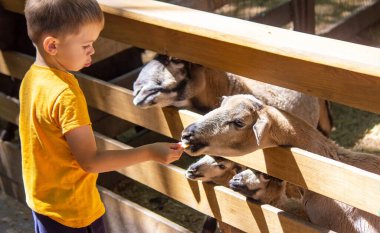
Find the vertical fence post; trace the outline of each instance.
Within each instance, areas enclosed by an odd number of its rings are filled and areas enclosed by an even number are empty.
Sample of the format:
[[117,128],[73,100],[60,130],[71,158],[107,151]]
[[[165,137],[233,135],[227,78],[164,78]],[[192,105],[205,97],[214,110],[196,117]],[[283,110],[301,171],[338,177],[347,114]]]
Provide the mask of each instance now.
[[292,10],[292,15],[294,26],[294,30],[311,34],[315,34],[315,0],[292,0],[291,4]]

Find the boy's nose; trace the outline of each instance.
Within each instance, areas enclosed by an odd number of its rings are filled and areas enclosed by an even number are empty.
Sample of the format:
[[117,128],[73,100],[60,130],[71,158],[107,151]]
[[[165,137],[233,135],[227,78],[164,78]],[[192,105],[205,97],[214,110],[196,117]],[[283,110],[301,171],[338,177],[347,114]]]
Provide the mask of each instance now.
[[88,55],[90,55],[90,56],[94,54],[95,54],[95,49],[91,46],[89,50]]

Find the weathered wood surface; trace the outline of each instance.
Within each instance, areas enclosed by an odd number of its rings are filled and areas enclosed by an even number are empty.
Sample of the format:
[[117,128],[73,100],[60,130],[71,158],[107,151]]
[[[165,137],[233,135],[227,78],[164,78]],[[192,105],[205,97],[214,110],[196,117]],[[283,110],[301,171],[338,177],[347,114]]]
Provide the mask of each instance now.
[[[191,181],[186,179],[183,169],[170,165],[166,166],[155,162],[145,162],[137,165],[127,167],[119,170],[119,172],[152,188],[206,214],[212,216],[244,231],[251,232],[328,232],[328,230],[323,229],[298,219],[270,205],[259,205],[246,199],[245,197],[227,188],[206,183]],[[105,137],[96,133],[96,140],[99,148],[111,150],[116,149],[128,149],[130,147],[122,143]],[[150,171],[148,173],[143,171]]]
[[363,30],[380,19],[380,1],[374,1],[369,4],[365,6],[361,7],[356,10],[348,17],[341,20],[327,28],[319,34],[322,36],[342,40],[346,40],[352,38],[356,34]]
[[[247,232],[287,232],[291,233],[296,232],[330,232],[321,228],[297,218],[269,205],[259,205],[246,199],[245,197],[232,191],[224,187],[215,186],[206,183],[190,181],[185,178],[183,169],[170,165],[168,166],[153,162],[146,162],[121,169],[119,172],[155,189],[160,192],[169,196],[204,213],[214,217]],[[95,135],[99,149],[129,149],[130,147],[124,144],[96,133]],[[109,218],[114,218],[114,215],[121,212],[120,216],[125,216],[131,220],[127,214],[130,210],[128,206],[116,204],[121,200],[105,198],[105,204],[111,208],[110,214]],[[22,186],[6,177],[0,176],[1,180],[5,190],[14,197],[22,198]],[[119,229],[123,227],[121,222],[124,217],[113,219],[113,229]],[[16,154],[7,152],[7,156],[12,155],[21,159],[20,148],[15,145]],[[166,229],[164,225],[169,224],[161,221],[157,222],[153,221],[152,225],[156,224],[160,225],[160,229]],[[151,227],[150,225],[142,226],[138,223],[136,227]],[[142,210],[141,209],[133,216],[138,216]],[[20,167],[17,172],[22,172]],[[143,221],[151,221],[148,218]],[[148,173],[143,171],[151,171]],[[119,208],[119,212],[115,211]]]
[[179,225],[157,214],[110,191],[105,188],[98,186],[99,191],[103,201],[106,206],[107,210],[105,215],[107,232],[110,233],[124,233],[128,232],[135,233],[154,232],[161,233],[190,233],[190,231]]
[[[293,149],[290,154],[290,150],[283,148],[276,148],[263,151],[258,151],[250,154],[245,157],[241,157],[229,158],[250,167],[266,172],[277,177],[311,190],[360,208],[374,214],[378,214],[380,209],[380,198],[378,186],[380,182],[380,176],[360,170],[336,161],[312,154],[302,150]],[[88,104],[94,107],[123,119],[173,138],[179,139],[183,128],[190,124],[200,117],[200,115],[186,110],[178,110],[174,108],[155,108],[143,110],[134,106],[132,102],[132,91],[123,88],[100,80],[93,79],[78,72],[77,76],[87,100]],[[316,172],[323,175],[324,183],[319,176],[315,176]],[[18,70],[22,69],[22,62],[16,66]],[[347,179],[342,180],[341,174],[346,174]],[[363,200],[364,193],[367,198]],[[8,67],[11,71],[15,68]]]
[[229,0],[170,0],[169,3],[198,10],[211,12],[217,9],[230,2]]
[[3,120],[17,124],[18,120],[18,114],[19,110],[18,103],[19,103],[18,99],[11,97],[8,96],[1,92],[0,93],[0,112]]
[[[101,1],[108,23],[104,31],[103,35],[183,59],[239,74],[266,82],[286,87],[352,106],[375,112],[380,112],[378,103],[380,93],[373,87],[379,85],[380,67],[380,50],[377,49],[285,30],[244,21],[191,10],[156,2],[144,1],[134,3],[126,1],[120,2],[113,2]],[[116,25],[130,25],[121,32]],[[362,92],[372,93],[363,98]],[[149,38],[144,35],[149,30]],[[159,10],[143,10],[145,9],[161,9]]]
[[287,1],[276,7],[272,9],[259,14],[250,18],[249,20],[254,22],[273,26],[280,27],[284,26],[292,21],[291,8],[291,1]]
[[[171,221],[159,215],[154,213],[149,210],[123,198],[101,187],[98,187],[107,210],[106,215],[106,219],[109,233],[134,232],[160,232],[164,233],[185,232],[191,232],[186,229]],[[21,161],[21,153],[20,146],[16,143],[0,141],[0,187],[6,194],[15,198],[21,202],[25,203],[25,197],[22,178]]]
[[313,0],[292,0],[291,3],[291,7],[292,11],[288,13],[292,15],[294,30],[311,34],[315,34],[315,1]]
[[14,143],[0,140],[0,189],[4,190],[6,194],[13,197],[21,202],[25,203],[25,197],[22,178],[21,165],[21,155],[20,146]]
[[14,143],[0,140],[0,174],[7,177],[17,183],[22,184],[23,182],[21,168],[21,151],[20,146]]
[[[204,65],[238,74],[269,83],[285,87],[365,110],[380,113],[380,94],[378,90],[380,85],[380,49],[330,39],[282,29],[190,9],[156,1],[144,0],[139,1],[127,0],[99,0],[106,17],[106,25],[102,35],[117,41],[152,50]],[[20,12],[23,0],[2,0],[4,7],[9,10]]]

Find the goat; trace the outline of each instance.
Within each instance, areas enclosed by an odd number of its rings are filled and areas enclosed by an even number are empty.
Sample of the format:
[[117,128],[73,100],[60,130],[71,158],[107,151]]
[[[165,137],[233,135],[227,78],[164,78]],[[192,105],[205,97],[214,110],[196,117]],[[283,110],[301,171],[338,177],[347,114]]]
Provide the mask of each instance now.
[[309,96],[302,93],[250,79],[233,74],[213,69],[182,60],[162,55],[158,55],[155,59],[151,60],[141,71],[133,86],[134,104],[141,108],[173,106],[190,109],[202,113],[206,113],[219,106],[222,96],[228,96],[236,94],[251,94],[265,103],[279,108],[292,113],[304,120],[313,126],[319,128],[325,135],[329,135],[332,126],[330,113],[327,101],[319,100],[315,97]]
[[[202,153],[215,154],[223,156],[237,156],[261,149],[279,146],[295,146],[360,168],[380,175],[380,157],[369,154],[350,151],[341,147],[331,140],[325,137],[319,132],[304,121],[289,113],[264,104],[252,95],[236,95],[224,99],[220,107],[210,112],[196,122],[185,128],[182,134],[182,140],[190,146],[186,151],[192,155],[198,155]],[[312,223],[340,232],[367,233],[380,232],[380,218],[371,214],[338,201],[326,197],[306,189],[303,198],[303,204],[306,212]]]

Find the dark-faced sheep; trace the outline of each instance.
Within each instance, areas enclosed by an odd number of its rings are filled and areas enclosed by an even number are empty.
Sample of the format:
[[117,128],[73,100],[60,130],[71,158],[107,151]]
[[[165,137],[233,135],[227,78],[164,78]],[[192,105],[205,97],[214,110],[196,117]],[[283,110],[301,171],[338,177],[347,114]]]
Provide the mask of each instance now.
[[246,78],[233,74],[213,69],[182,60],[163,55],[159,55],[143,68],[134,84],[134,98],[133,103],[137,106],[143,108],[147,108],[155,106],[162,107],[169,106],[184,107],[201,113],[205,113],[219,106],[222,96],[228,96],[238,94],[252,94],[263,102],[267,104],[292,113],[304,120],[314,127],[318,127],[325,135],[329,135],[332,125],[327,102],[311,96],[295,91]]

